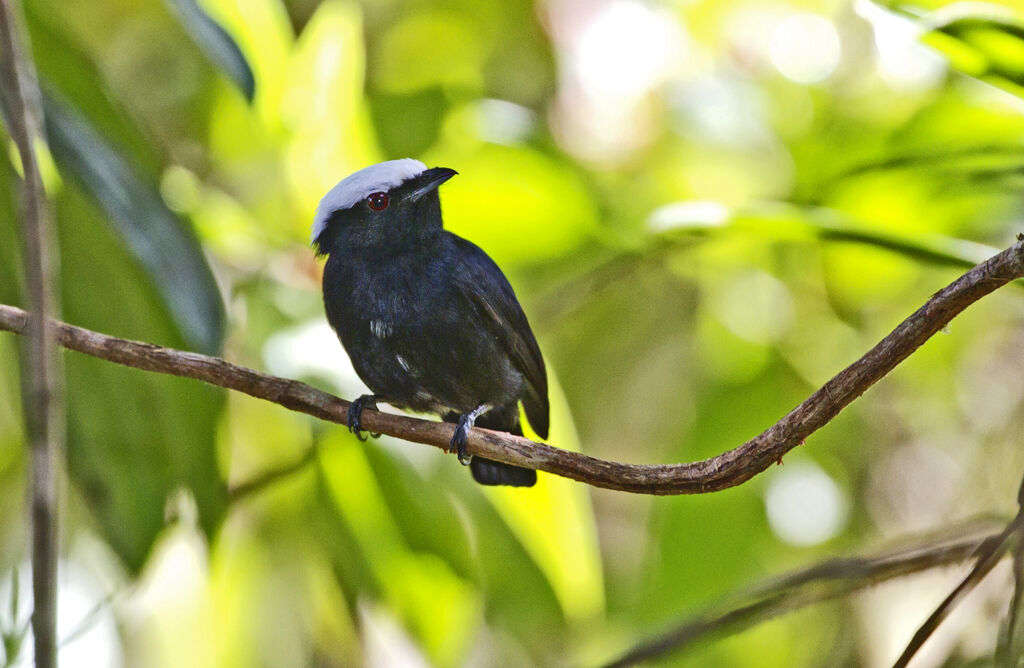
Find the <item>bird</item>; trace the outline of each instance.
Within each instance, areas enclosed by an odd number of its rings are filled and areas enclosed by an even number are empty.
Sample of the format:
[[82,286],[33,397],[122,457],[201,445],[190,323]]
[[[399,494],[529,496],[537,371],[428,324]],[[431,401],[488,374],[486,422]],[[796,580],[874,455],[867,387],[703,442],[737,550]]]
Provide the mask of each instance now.
[[351,403],[347,416],[347,428],[363,440],[360,416],[365,407],[376,410],[378,400],[406,411],[431,414],[456,425],[449,445],[479,484],[530,487],[536,483],[537,471],[466,454],[468,433],[475,425],[523,436],[519,407],[521,401],[532,430],[545,439],[549,429],[548,383],[543,357],[525,314],[507,278],[495,262],[477,245],[444,229],[438,188],[458,173],[445,167],[428,168],[418,160],[406,158],[372,164],[342,179],[318,202],[310,241],[317,257],[327,256],[322,281],[325,314],[361,379],[371,391]]

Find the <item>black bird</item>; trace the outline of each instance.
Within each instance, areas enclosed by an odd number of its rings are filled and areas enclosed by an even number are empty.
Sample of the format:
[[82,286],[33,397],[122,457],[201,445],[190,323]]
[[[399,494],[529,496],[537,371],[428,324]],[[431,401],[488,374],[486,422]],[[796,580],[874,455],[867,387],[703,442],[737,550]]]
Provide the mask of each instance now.
[[466,438],[473,424],[522,436],[517,402],[522,401],[531,427],[544,439],[549,429],[549,407],[545,367],[536,339],[507,279],[495,263],[476,245],[443,229],[438,187],[458,173],[449,168],[429,168],[415,159],[402,159],[371,165],[346,177],[324,196],[317,209],[311,241],[318,256],[328,255],[323,277],[323,293],[327,319],[339,337],[358,374],[374,394],[361,396],[349,409],[348,427],[361,438],[360,412],[380,401],[408,410],[436,414],[457,425],[450,446],[481,485],[533,486],[537,472],[466,454]]

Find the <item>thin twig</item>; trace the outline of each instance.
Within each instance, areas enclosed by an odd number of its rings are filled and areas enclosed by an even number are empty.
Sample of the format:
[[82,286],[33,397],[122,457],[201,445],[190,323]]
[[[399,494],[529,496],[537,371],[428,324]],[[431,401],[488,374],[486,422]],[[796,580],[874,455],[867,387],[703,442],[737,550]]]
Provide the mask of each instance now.
[[1013,557],[1012,568],[1014,583],[1014,589],[1009,606],[1009,610],[1003,638],[997,649],[996,666],[1011,666],[1016,665],[1024,649],[1019,642],[1020,628],[1020,615],[1024,590],[1024,531],[1018,531]]
[[[766,431],[736,448],[712,458],[687,464],[657,465],[622,464],[559,449],[521,437],[479,428],[471,430],[467,448],[471,454],[564,476],[602,488],[657,495],[706,493],[738,485],[771,466],[825,424],[974,302],[1024,274],[1024,236],[1016,244],[975,267],[935,295],[867,353],[836,376]],[[254,396],[326,420],[345,425],[349,402],[300,382],[260,373],[216,358],[118,338],[59,322],[55,324],[58,343],[70,349],[135,368],[197,379]],[[446,449],[451,439],[453,425],[367,410],[362,415],[362,426],[370,431]],[[0,329],[24,334],[29,314],[15,307],[0,305]]]
[[999,535],[979,548],[977,555],[977,562],[968,574],[946,598],[918,630],[904,651],[894,664],[894,668],[905,668],[913,657],[958,603],[990,572],[1006,553],[1014,536],[1024,525],[1024,513],[1018,515]]
[[307,450],[298,460],[275,469],[264,472],[251,479],[231,487],[228,491],[228,497],[229,503],[236,503],[250,496],[259,492],[282,479],[300,471],[310,463],[316,459],[318,448],[314,445]]
[[[1007,623],[1007,634],[1005,665],[1019,665],[1024,652],[1024,628],[1021,628],[1021,609],[1024,604],[1024,523],[1018,530],[1013,563],[1013,572],[1015,584],[1014,593],[1011,600]],[[1023,479],[1018,492],[1019,513],[1024,513],[1024,481]]]
[[639,644],[609,664],[604,668],[622,668],[684,650],[698,641],[733,634],[764,621],[815,603],[837,598],[888,580],[970,559],[980,548],[1002,535],[988,530],[981,534],[976,528],[968,538],[959,530],[956,538],[930,536],[919,538],[911,545],[873,556],[833,559],[781,577],[755,588],[738,602],[720,604],[689,619],[672,630]]
[[[979,547],[976,555],[977,561],[975,565],[963,580],[942,602],[938,607],[921,626],[895,664],[893,668],[904,668],[952,610],[996,565],[1024,531],[1024,479],[1018,491],[1019,510],[1016,516],[996,538]],[[1012,635],[1004,646],[997,648],[997,659],[1008,662],[1012,645]],[[1015,592],[1008,617],[1009,626],[1008,630],[1012,634],[1014,625],[1019,594]]]
[[17,12],[19,8],[12,0],[0,0],[0,51],[2,55],[3,93],[9,132],[18,148],[22,167],[22,195],[26,282],[29,304],[33,313],[28,322],[27,369],[23,369],[26,430],[32,459],[33,585],[34,598],[32,619],[36,668],[55,668],[57,664],[56,617],[57,599],[57,497],[56,466],[58,431],[55,426],[55,347],[53,341],[52,308],[52,235],[49,212],[34,143],[41,140],[42,114],[39,89]]

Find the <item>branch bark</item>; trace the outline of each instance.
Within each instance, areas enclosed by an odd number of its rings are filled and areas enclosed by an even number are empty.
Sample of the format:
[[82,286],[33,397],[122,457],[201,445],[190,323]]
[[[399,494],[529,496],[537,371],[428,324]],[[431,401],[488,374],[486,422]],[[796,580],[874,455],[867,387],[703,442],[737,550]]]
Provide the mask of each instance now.
[[26,428],[32,463],[31,505],[32,513],[33,614],[32,619],[36,668],[55,668],[57,664],[57,642],[56,638],[58,521],[57,474],[58,430],[56,426],[56,347],[53,342],[54,324],[48,317],[53,308],[52,283],[52,237],[51,222],[35,146],[42,136],[42,110],[39,90],[32,61],[26,50],[17,4],[11,0],[0,0],[0,46],[4,107],[8,130],[18,149],[23,177],[21,182],[25,255],[24,261],[28,302],[33,312],[26,324],[28,335],[26,364],[22,371]]
[[[935,295],[867,353],[836,376],[766,431],[736,448],[715,457],[693,463],[665,465],[633,465],[603,460],[499,432],[474,427],[468,439],[469,453],[551,473],[603,488],[656,495],[707,493],[739,485],[781,459],[918,348],[969,305],[1015,279],[1024,277],[1024,235],[1013,246],[976,266]],[[300,382],[271,376],[216,358],[113,337],[56,321],[54,325],[58,342],[67,348],[131,367],[196,379],[254,396],[329,421],[345,424],[349,402]],[[445,449],[451,440],[453,425],[367,410],[362,415],[363,429]],[[0,329],[25,334],[29,315],[17,308],[0,304]]]

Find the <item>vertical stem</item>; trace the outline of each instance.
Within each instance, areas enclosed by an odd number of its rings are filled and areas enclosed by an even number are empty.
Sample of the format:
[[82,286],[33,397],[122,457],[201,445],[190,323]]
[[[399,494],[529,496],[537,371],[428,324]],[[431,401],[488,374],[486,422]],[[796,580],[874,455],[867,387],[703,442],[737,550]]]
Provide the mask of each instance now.
[[27,349],[23,366],[23,400],[32,467],[31,488],[33,603],[32,625],[35,645],[35,664],[37,668],[57,668],[56,616],[57,604],[57,441],[59,436],[55,427],[56,349],[53,328],[48,319],[53,309],[51,286],[52,250],[50,217],[34,143],[42,140],[42,113],[39,90],[20,17],[16,0],[0,0],[0,49],[6,118],[10,134],[18,148],[22,167],[22,195],[25,280],[30,315]]

